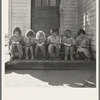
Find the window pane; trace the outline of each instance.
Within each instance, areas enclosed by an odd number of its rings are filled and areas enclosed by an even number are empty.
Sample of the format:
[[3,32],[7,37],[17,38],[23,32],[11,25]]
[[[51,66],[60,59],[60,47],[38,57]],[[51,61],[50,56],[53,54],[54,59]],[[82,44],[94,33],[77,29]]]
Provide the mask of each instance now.
[[35,6],[41,6],[41,0],[35,0]]
[[42,0],[43,7],[44,6],[48,6],[48,0]]
[[56,6],[56,0],[50,0],[50,6]]

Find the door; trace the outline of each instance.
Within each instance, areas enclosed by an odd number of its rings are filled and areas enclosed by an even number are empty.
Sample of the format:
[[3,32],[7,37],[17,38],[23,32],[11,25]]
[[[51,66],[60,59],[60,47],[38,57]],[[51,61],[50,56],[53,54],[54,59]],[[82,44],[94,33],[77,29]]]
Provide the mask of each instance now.
[[31,9],[32,13],[31,19],[32,17],[31,22],[31,28],[36,32],[41,30],[45,32],[47,37],[49,34],[50,36],[50,29],[55,28],[59,28],[59,0],[32,0],[32,6],[31,4],[32,10]]

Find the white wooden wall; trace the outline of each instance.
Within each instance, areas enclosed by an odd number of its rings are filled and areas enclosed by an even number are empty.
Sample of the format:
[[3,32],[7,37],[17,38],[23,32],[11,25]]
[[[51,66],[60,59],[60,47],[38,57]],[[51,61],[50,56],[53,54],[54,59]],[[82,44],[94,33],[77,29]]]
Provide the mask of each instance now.
[[91,40],[92,53],[94,58],[96,57],[96,0],[78,0],[78,29],[83,28],[86,30],[87,34]]
[[30,1],[32,0],[9,0],[9,35],[13,34],[12,33],[13,28],[16,27],[16,26],[21,28],[22,32],[23,36],[24,35],[28,28],[29,29],[30,29],[31,23],[31,2]]
[[67,29],[71,30],[74,36],[76,36],[78,29],[77,31],[78,27],[78,0],[61,0],[60,7],[60,25],[61,33],[65,31]]

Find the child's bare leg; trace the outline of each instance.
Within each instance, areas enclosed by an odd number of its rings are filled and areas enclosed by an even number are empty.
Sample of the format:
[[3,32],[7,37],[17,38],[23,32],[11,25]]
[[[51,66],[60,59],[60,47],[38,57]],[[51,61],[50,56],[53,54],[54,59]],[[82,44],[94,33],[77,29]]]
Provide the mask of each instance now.
[[39,48],[39,46],[36,46],[35,49],[35,56],[37,59],[37,55]]
[[48,51],[50,55],[50,57],[53,57],[53,51],[54,47],[51,43],[48,48]]
[[56,51],[56,58],[59,58],[59,54],[60,50],[59,51],[59,46],[57,46],[55,47]]
[[33,48],[34,47],[30,46],[31,58],[33,61],[34,57]]
[[18,53],[19,51],[19,57],[22,57],[23,53],[22,51],[22,47],[20,43],[17,43]]
[[70,47],[70,57],[71,61],[74,61],[73,55],[74,53],[74,47]]
[[12,57],[14,57],[14,53],[16,45],[17,44],[12,44],[10,47],[11,58]]
[[41,52],[42,50],[43,57],[45,57],[45,55],[46,51],[44,46],[40,46]]
[[68,46],[65,46],[65,59],[67,62],[68,59],[69,48],[70,49]]
[[10,61],[12,61],[14,56],[14,52],[15,50],[16,44],[12,44],[10,47],[10,51],[11,55]]
[[29,47],[27,47],[25,48],[26,60],[28,60],[28,55]]

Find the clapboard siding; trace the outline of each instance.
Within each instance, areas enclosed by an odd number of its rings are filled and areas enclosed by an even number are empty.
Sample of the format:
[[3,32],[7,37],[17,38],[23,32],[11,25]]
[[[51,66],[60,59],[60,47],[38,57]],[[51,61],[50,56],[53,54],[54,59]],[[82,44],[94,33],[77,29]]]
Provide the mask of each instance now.
[[83,28],[85,28],[86,31],[88,36],[91,40],[92,55],[95,59],[96,57],[96,0],[78,0],[78,29]]
[[60,10],[61,8],[60,19],[60,25],[61,33],[63,33],[66,29],[70,29],[72,32],[74,37],[75,35],[76,37],[78,26],[78,0],[61,0],[60,7],[61,7]]
[[9,31],[10,36],[12,33],[13,28],[16,27],[20,27],[23,35],[24,35],[27,30],[30,29],[31,25],[30,27],[31,24],[30,22],[31,20],[31,16],[30,18],[31,12],[31,0],[9,0],[10,4],[9,6],[11,6],[10,9],[10,17],[11,17],[10,21],[9,25],[10,23],[9,28],[10,26]]

